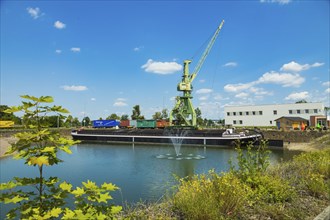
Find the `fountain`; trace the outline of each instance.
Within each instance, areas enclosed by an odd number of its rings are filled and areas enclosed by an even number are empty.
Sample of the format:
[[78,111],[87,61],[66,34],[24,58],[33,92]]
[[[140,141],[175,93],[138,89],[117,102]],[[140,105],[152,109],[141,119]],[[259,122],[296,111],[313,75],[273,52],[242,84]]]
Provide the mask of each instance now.
[[166,129],[165,132],[166,135],[171,137],[171,141],[174,147],[175,151],[177,157],[181,155],[180,150],[181,150],[181,146],[184,139],[183,137],[187,136],[187,135],[189,132],[189,130],[183,129]]
[[190,130],[184,129],[176,129],[170,128],[172,129],[165,129],[164,134],[164,135],[169,136],[174,147],[175,153],[175,155],[167,154],[161,155],[157,155],[156,158],[160,159],[179,160],[189,160],[193,159],[200,160],[198,159],[203,159],[206,157],[199,155],[194,155],[190,153],[186,155],[182,155],[181,151],[181,147],[185,137],[189,134]]

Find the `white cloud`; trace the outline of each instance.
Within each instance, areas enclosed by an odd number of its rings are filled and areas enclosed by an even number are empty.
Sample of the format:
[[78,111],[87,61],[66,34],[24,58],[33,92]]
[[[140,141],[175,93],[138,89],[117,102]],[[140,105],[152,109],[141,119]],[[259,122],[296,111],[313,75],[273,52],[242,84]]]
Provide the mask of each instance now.
[[205,101],[209,99],[209,96],[202,96],[200,97],[199,98],[200,101]]
[[148,72],[160,74],[169,74],[182,70],[182,65],[179,64],[175,62],[162,62],[154,61],[151,59],[149,59],[146,64],[142,65],[141,68]]
[[84,91],[88,89],[86,86],[77,86],[73,85],[71,86],[65,85],[60,87],[64,89],[64,90],[71,91]]
[[208,94],[212,92],[214,90],[205,88],[204,89],[200,89],[196,91],[196,94]]
[[250,95],[247,93],[244,92],[240,93],[234,96],[237,98],[245,99]]
[[306,91],[303,92],[293,93],[292,93],[285,98],[285,100],[296,100],[307,99],[309,97],[309,93]]
[[116,107],[121,107],[128,106],[127,102],[126,104],[126,99],[124,98],[117,98],[114,104],[112,105]]
[[292,62],[283,65],[280,70],[283,71],[287,71],[298,72],[302,71],[307,70],[313,67],[318,67],[324,65],[324,63],[320,63],[316,62],[316,63],[309,65],[311,64],[302,64],[304,65],[294,62],[296,61],[290,61]]
[[144,47],[145,46],[138,46],[140,47],[136,47],[132,50],[136,52],[137,52],[141,51]]
[[255,95],[259,96],[264,95],[273,95],[273,92],[271,92],[267,91],[262,88],[254,87],[252,87],[248,90]]
[[119,101],[123,101],[123,102],[127,100],[128,99],[122,98],[118,98],[115,100]]
[[323,82],[322,85],[324,86],[328,86],[329,88],[330,84],[330,81],[326,81],[328,82]]
[[263,74],[256,82],[258,84],[262,83],[265,84],[269,83],[274,84],[279,84],[283,86],[284,87],[298,87],[306,80],[298,74],[284,73],[280,73],[273,71]]
[[291,0],[260,0],[261,3],[277,3],[281,5],[289,4],[289,3],[293,1]]
[[224,90],[227,92],[236,92],[234,93],[249,89],[250,88],[256,83],[254,82],[250,82],[252,83],[247,83],[243,84],[245,83],[232,84],[228,84],[224,86]]
[[28,7],[27,10],[29,14],[30,14],[33,19],[36,19],[45,14],[43,13],[41,13],[40,9],[38,7],[34,8]]
[[62,53],[62,50],[57,49],[56,51],[55,49],[55,53],[60,54]]
[[238,64],[235,62],[229,62],[223,65],[225,67],[236,67]]
[[72,47],[70,50],[75,53],[78,53],[82,50],[80,48],[76,47]]
[[129,105],[127,103],[120,101],[116,101],[113,105],[113,106],[118,107],[123,107]]
[[58,29],[64,29],[66,26],[66,24],[65,24],[60,21],[56,21],[54,24],[54,27]]

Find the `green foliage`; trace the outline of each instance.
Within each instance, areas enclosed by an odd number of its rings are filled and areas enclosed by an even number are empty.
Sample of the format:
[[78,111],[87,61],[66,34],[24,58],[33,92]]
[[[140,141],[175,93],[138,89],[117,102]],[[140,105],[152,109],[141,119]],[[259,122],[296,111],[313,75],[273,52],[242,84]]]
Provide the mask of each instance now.
[[82,126],[90,126],[91,124],[91,119],[87,116],[83,118],[82,123],[81,121]]
[[113,113],[105,119],[110,120],[111,119],[115,120],[119,120],[120,118],[120,116],[116,115],[118,114]]
[[126,114],[123,114],[120,119],[121,120],[128,120],[129,118],[130,117]]
[[134,105],[136,106],[133,106],[132,114],[131,116],[132,120],[144,119],[144,117],[145,116],[141,115],[140,106],[138,105]]
[[[48,114],[57,114],[61,117],[65,118],[61,113],[68,113],[68,111],[60,106],[54,106],[50,107],[42,104],[53,102],[53,97],[47,96],[35,97],[26,95],[20,97],[29,100],[16,107],[12,107],[6,110],[7,114],[19,111],[24,111],[24,125],[29,128],[29,132],[22,132],[15,135],[18,140],[15,144],[13,144],[6,154],[10,154],[16,152],[14,159],[23,159],[27,165],[37,167],[39,171],[39,176],[34,178],[22,178],[16,177],[9,182],[0,184],[0,190],[3,191],[0,196],[0,202],[7,204],[15,204],[14,208],[9,211],[6,217],[9,219],[52,219],[56,218],[71,219],[106,219],[121,211],[121,207],[108,205],[108,201],[113,198],[108,193],[119,188],[110,183],[104,183],[99,187],[92,181],[83,182],[83,186],[72,189],[72,185],[66,182],[62,182],[56,177],[44,178],[44,166],[52,166],[63,161],[56,155],[60,151],[71,154],[70,146],[79,142],[68,139],[62,137],[56,132],[49,130],[49,124],[47,121]],[[74,201],[73,208],[71,211],[67,206],[68,201]]]
[[272,171],[272,175],[277,175],[283,179],[289,180],[291,185],[295,187],[299,191],[312,196],[324,197],[329,198],[330,196],[328,192],[330,192],[330,150],[329,148],[322,151],[315,152],[305,153],[295,156],[292,162],[281,164],[281,167],[277,166]]
[[16,124],[21,124],[21,119],[16,116],[12,113],[5,112],[5,111],[10,108],[6,105],[0,105],[0,120],[8,121],[12,121]]
[[250,194],[250,190],[248,186],[240,182],[240,179],[238,178],[231,172],[220,175],[215,173],[214,171],[210,171],[208,175],[196,175],[189,180],[181,179],[178,189],[173,198],[173,205],[176,211],[185,219],[231,219],[235,217],[239,211],[247,201],[248,195]]
[[267,142],[263,140],[262,140],[259,146],[253,146],[252,143],[248,143],[246,152],[242,150],[240,146],[240,143],[238,142],[235,144],[237,145],[236,150],[238,154],[237,157],[238,165],[238,169],[235,168],[235,167],[230,160],[229,162],[231,167],[231,171],[235,173],[237,175],[243,180],[241,181],[247,182],[253,184],[254,180],[254,178],[260,174],[264,174],[266,170],[270,163],[269,162],[269,156],[270,152],[267,148]]
[[161,115],[161,119],[168,120],[169,118],[168,109],[163,109]]
[[160,112],[155,112],[155,114],[151,117],[155,120],[163,119],[162,118],[162,113]]

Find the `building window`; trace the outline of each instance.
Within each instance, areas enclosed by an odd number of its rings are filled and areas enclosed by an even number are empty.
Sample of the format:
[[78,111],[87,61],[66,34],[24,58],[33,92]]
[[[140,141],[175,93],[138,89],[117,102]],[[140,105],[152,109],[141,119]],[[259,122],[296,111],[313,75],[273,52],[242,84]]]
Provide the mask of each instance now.
[[302,112],[299,110],[297,110],[297,114],[300,114]]
[[277,110],[273,110],[273,114],[276,115],[277,115]]
[[236,116],[236,112],[233,112],[233,115]]
[[314,113],[317,113],[318,112],[317,109],[314,109]]
[[261,111],[259,111],[259,115],[263,115],[263,112]]
[[292,110],[289,110],[289,114],[292,114]]
[[227,116],[230,116],[230,112],[227,112]]
[[249,112],[246,112],[246,115],[249,115]]
[[244,114],[241,112],[239,112],[239,115],[242,116]]
[[235,121],[234,119],[233,124],[236,124],[236,120]]
[[254,111],[251,113],[254,115],[256,115],[256,112]]
[[239,120],[239,124],[243,124],[243,121],[241,120]]
[[309,114],[309,109],[305,109],[305,113],[308,114]]

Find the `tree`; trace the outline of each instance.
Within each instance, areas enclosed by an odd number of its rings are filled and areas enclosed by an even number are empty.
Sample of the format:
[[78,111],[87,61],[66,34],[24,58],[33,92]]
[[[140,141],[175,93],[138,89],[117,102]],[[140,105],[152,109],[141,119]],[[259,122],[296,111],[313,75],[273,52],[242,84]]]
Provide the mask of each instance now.
[[109,120],[111,119],[114,120],[118,120],[121,118],[116,114],[114,113],[112,114],[105,119]]
[[128,120],[129,116],[127,114],[123,114],[120,119],[121,120]]
[[169,118],[168,111],[167,109],[163,109],[161,114],[161,118],[165,120],[167,120]]
[[87,116],[85,117],[84,117],[81,124],[83,125],[81,126],[87,126],[91,125],[91,121],[89,117]]
[[6,113],[6,110],[10,108],[6,105],[0,105],[0,119],[3,120],[14,121],[15,124],[21,124],[21,119],[13,114],[14,113]]
[[160,112],[155,112],[155,114],[151,117],[155,120],[163,119],[162,118],[162,113]]
[[195,110],[196,116],[196,120],[197,126],[203,126],[204,122],[203,118],[202,117],[202,113],[200,109],[201,108],[196,108]]
[[133,108],[131,118],[133,119],[131,120],[144,119],[144,116],[141,115],[140,107],[139,105],[135,105]]
[[296,104],[302,103],[306,103],[308,102],[304,99],[301,100],[296,102]]
[[[90,181],[83,182],[81,187],[73,188],[72,184],[62,181],[57,177],[52,177],[46,178],[44,172],[45,166],[52,166],[57,164],[63,162],[57,155],[59,151],[71,154],[70,146],[79,142],[61,137],[58,132],[50,131],[45,119],[48,114],[54,113],[62,115],[69,112],[60,106],[51,106],[44,105],[53,102],[53,98],[49,96],[42,96],[38,98],[33,96],[24,95],[20,97],[29,100],[18,107],[14,106],[6,110],[6,113],[11,113],[23,111],[24,115],[25,126],[28,130],[14,135],[18,140],[9,150],[6,154],[11,154],[16,152],[15,159],[23,159],[27,165],[37,167],[39,172],[37,177],[33,178],[29,177],[20,178],[16,177],[8,182],[0,184],[0,202],[7,204],[14,204],[13,208],[5,216],[10,219],[91,219],[112,217],[121,210],[121,206],[106,205],[111,198],[109,192],[119,188],[110,183],[104,183],[99,187],[94,182]],[[72,202],[69,205],[70,197]]]

